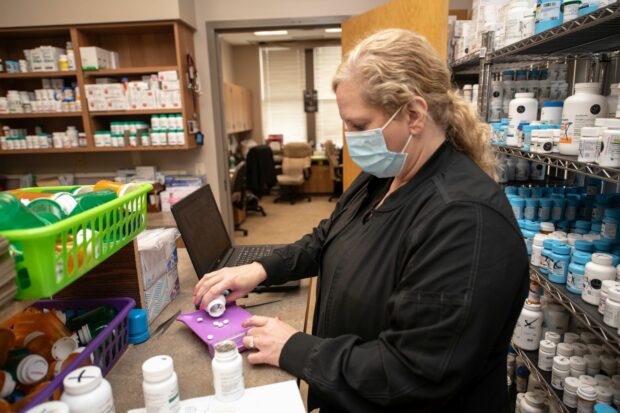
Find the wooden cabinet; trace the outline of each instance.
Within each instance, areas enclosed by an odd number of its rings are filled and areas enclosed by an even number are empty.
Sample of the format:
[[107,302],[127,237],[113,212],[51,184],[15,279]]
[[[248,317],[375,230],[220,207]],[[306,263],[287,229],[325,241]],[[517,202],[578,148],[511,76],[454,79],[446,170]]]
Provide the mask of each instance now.
[[[188,54],[194,56],[193,29],[179,21],[165,21],[161,22],[108,24],[0,29],[0,57],[13,60],[24,59],[24,50],[46,45],[64,48],[70,41],[74,49],[76,70],[70,71],[12,73],[0,72],[0,96],[6,96],[9,90],[34,91],[42,88],[42,79],[63,80],[64,86],[76,84],[81,96],[81,110],[71,112],[0,114],[0,130],[4,126],[16,129],[25,129],[28,135],[33,135],[36,126],[41,126],[46,133],[61,132],[66,130],[68,126],[74,126],[86,135],[87,146],[60,148],[32,149],[0,149],[0,155],[43,153],[67,153],[163,150],[186,150],[197,146],[193,136],[188,133],[188,120],[198,120],[197,101],[187,87]],[[115,82],[141,80],[144,75],[156,74],[161,71],[177,71],[180,87],[180,107],[131,110],[90,111],[87,103],[85,85],[97,83],[100,78],[112,78]],[[182,115],[185,134],[184,145],[104,147],[95,147],[94,136],[96,131],[110,131],[112,122],[132,122],[141,121],[150,124],[151,116],[157,114]],[[89,71],[83,70],[80,57],[80,47],[95,46],[119,53],[120,68]]]
[[252,118],[252,92],[246,88],[235,84],[224,82],[225,118],[226,116],[226,132],[229,134],[252,130],[253,125]]

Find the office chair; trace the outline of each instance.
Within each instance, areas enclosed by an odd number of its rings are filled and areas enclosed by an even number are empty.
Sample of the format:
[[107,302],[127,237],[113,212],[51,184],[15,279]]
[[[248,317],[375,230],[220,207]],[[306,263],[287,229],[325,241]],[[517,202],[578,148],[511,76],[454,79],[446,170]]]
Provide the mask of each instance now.
[[247,212],[258,212],[265,216],[267,212],[258,204],[261,197],[270,193],[272,188],[277,182],[275,169],[272,152],[269,146],[265,145],[258,145],[249,150],[246,157],[247,169],[246,177],[247,179],[247,189],[251,192],[247,195],[246,206]]
[[240,161],[235,167],[230,179],[232,192],[231,196],[232,200],[234,215],[234,227],[235,231],[242,232],[245,237],[249,232],[245,229],[241,228],[241,222],[240,211],[245,212],[246,210],[246,161]]
[[333,191],[328,200],[330,202],[334,199],[338,199],[342,193],[342,181],[343,183],[342,174],[342,165],[339,160],[340,158],[338,149],[335,145],[331,140],[327,140],[324,144],[325,152],[329,165],[330,176],[332,180],[333,184]]
[[300,199],[307,199],[310,203],[311,197],[304,193],[302,188],[304,183],[310,176],[311,159],[312,149],[309,144],[301,142],[285,144],[283,149],[282,174],[277,175],[277,181],[280,187],[280,196],[273,200],[274,202],[285,201],[289,202],[293,204]]

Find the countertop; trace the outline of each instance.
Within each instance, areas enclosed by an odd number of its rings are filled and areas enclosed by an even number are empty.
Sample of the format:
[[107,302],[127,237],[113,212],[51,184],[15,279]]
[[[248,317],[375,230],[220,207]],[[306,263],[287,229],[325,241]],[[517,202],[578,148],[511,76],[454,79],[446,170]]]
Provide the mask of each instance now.
[[[206,345],[181,322],[175,321],[162,335],[135,346],[131,345],[106,378],[112,385],[117,412],[125,412],[130,409],[144,407],[141,366],[144,361],[153,356],[167,354],[173,358],[176,372],[178,376],[181,399],[186,399],[210,395],[214,393],[212,381],[211,359],[208,353]],[[238,303],[251,304],[280,298],[284,301],[247,309],[252,313],[272,317],[279,315],[282,320],[303,331],[308,296],[309,282],[304,280],[300,289],[292,292],[252,294]],[[174,314],[178,310],[185,312],[194,311],[191,293],[195,284],[198,280],[185,249],[178,249],[181,291],[174,301],[168,305],[150,326],[151,331]],[[277,368],[269,366],[252,366],[247,361],[247,352],[243,352],[245,383],[247,388],[294,379],[291,375]]]

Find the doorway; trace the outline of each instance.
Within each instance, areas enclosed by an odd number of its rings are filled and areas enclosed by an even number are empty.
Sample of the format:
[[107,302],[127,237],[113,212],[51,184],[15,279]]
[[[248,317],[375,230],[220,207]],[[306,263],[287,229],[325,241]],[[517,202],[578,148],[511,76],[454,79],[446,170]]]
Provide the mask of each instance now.
[[[226,66],[226,53],[230,53],[231,43],[247,41],[248,37],[254,40],[251,44],[234,46],[241,48],[253,48],[257,50],[260,45],[264,49],[290,48],[294,43],[303,55],[304,70],[314,57],[313,47],[317,47],[339,43],[339,36],[322,36],[317,38],[318,33],[325,34],[325,29],[338,27],[348,16],[296,19],[282,19],[251,21],[228,21],[206,22],[207,39],[212,90],[212,103],[214,115],[215,141],[217,156],[217,167],[220,174],[227,181],[219,183],[225,190],[221,201],[222,214],[232,234],[234,226],[234,212],[231,201],[232,191],[227,172],[232,165],[231,152],[242,141],[251,140],[262,143],[265,137],[264,132],[262,102],[263,93],[253,93],[251,100],[256,108],[251,117],[244,116],[245,126],[237,127],[231,134],[230,121],[227,125],[226,107],[227,79],[231,79],[232,68]],[[316,147],[317,116],[310,111],[304,114],[303,137]],[[289,33],[256,39],[255,31],[286,31]],[[241,88],[252,89],[252,82],[246,78]],[[312,91],[315,86],[306,80],[305,90]],[[253,70],[251,67],[243,67],[237,71]],[[223,40],[228,44],[221,48]],[[260,66],[255,68],[255,72],[259,70]],[[256,90],[256,79],[253,86]],[[262,54],[270,54],[263,51]]]

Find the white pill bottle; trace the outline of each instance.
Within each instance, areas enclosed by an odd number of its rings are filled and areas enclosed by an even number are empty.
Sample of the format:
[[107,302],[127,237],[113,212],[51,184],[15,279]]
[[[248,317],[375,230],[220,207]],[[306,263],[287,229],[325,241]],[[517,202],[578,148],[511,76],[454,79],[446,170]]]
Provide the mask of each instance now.
[[235,342],[228,340],[215,344],[215,355],[212,361],[212,365],[215,393],[215,397],[222,402],[231,402],[236,400],[243,396],[245,389],[243,371],[243,363],[242,358],[239,353]]
[[75,370],[68,374],[63,380],[64,392],[61,397],[61,401],[68,405],[71,413],[115,413],[114,403],[111,386],[108,381],[104,379],[100,368],[96,366],[87,366]]
[[178,379],[174,369],[173,361],[171,357],[166,355],[161,355],[150,358],[144,362],[142,366],[143,378],[143,392],[145,403],[145,409],[147,413],[178,413],[181,411],[180,398],[178,386]]

